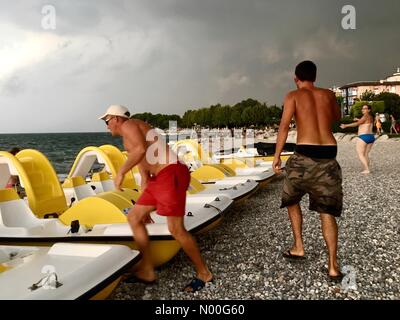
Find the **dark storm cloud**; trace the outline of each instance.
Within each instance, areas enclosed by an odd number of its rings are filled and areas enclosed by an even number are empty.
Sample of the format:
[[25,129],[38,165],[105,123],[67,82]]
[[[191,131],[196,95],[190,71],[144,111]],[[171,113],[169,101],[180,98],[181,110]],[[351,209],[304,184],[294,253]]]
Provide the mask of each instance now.
[[[28,1],[1,2],[0,22],[38,35],[49,34],[55,37],[56,45],[50,46],[46,58],[25,66],[15,74],[23,85],[23,90],[15,90],[16,99],[4,102],[18,105],[39,104],[41,96],[63,108],[66,115],[79,113],[84,107],[88,117],[100,114],[109,103],[125,103],[136,112],[184,113],[185,109],[202,107],[217,103],[231,104],[250,97],[280,105],[286,92],[295,88],[292,79],[294,66],[303,59],[313,59],[318,65],[318,85],[325,86],[341,85],[358,80],[376,80],[391,74],[400,63],[398,56],[400,49],[398,39],[400,1],[327,1],[305,0],[300,1],[224,0],[102,1]],[[42,5],[53,5],[57,11],[57,29],[51,32],[41,29]],[[356,8],[356,30],[344,30],[341,25],[342,17],[341,8],[348,3]],[[64,128],[64,131],[77,131],[88,120],[78,120],[75,127]],[[102,126],[94,122],[89,129],[98,130]],[[59,96],[69,96],[69,101],[60,101]],[[5,84],[6,79],[1,79],[0,85]]]

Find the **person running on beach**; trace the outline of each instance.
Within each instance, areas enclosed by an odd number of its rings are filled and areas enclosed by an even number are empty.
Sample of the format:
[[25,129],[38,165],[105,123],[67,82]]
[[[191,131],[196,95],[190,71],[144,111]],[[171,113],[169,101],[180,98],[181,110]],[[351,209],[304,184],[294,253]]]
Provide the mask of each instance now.
[[363,115],[361,119],[357,119],[357,121],[350,124],[341,124],[340,126],[342,129],[350,127],[354,127],[358,126],[358,138],[356,146],[356,150],[364,170],[360,173],[365,174],[370,174],[369,161],[369,153],[373,145],[375,138],[373,132],[373,116],[369,113],[371,113],[371,106],[365,104],[362,108],[362,113]]
[[318,212],[320,216],[322,231],[328,250],[328,266],[327,275],[333,281],[340,281],[343,277],[337,259],[338,228],[335,217],[340,217],[342,210],[342,201],[343,197],[341,168],[336,160],[337,150],[337,143],[331,131],[331,125],[342,117],[333,91],[315,87],[316,73],[317,69],[315,64],[310,61],[304,61],[296,66],[294,80],[298,89],[288,93],[285,99],[283,111],[277,138],[275,156],[272,164],[274,172],[278,174],[282,172],[280,156],[287,138],[291,119],[295,117],[297,129],[297,141],[294,154],[286,162],[286,174],[283,187],[281,208],[287,207],[294,238],[294,243],[292,247],[282,253],[284,257],[292,261],[305,260],[305,254],[302,236],[302,212],[299,204],[303,196],[308,192],[310,201],[309,209]]
[[397,134],[399,133],[396,128],[396,120],[393,115],[390,115],[391,123],[390,132],[392,135],[393,131]]
[[376,113],[375,120],[376,131],[377,135],[381,135],[382,133],[382,123],[380,119],[380,117],[378,113]]
[[204,287],[205,283],[213,280],[213,275],[209,270],[201,254],[195,239],[184,227],[184,222],[186,194],[190,181],[190,174],[188,168],[177,160],[176,154],[170,150],[168,146],[150,125],[140,120],[129,118],[130,114],[126,107],[118,105],[112,105],[100,119],[104,120],[112,135],[122,137],[124,146],[128,153],[128,158],[119,170],[114,180],[115,188],[120,190],[124,175],[137,164],[141,175],[141,195],[134,206],[128,213],[127,218],[134,234],[135,240],[142,254],[142,259],[137,270],[134,275],[125,281],[130,282],[154,283],[157,279],[150,255],[149,238],[145,224],[151,222],[150,213],[156,209],[159,215],[166,216],[169,231],[180,244],[195,266],[198,275],[183,289],[188,292],[194,292]]

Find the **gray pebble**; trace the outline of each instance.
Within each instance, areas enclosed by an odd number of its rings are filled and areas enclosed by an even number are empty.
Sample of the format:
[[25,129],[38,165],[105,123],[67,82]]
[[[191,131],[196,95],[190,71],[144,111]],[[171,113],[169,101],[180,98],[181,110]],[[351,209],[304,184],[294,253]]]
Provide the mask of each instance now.
[[200,249],[215,277],[214,282],[195,294],[182,293],[181,289],[189,282],[195,271],[187,256],[181,251],[169,262],[157,270],[160,281],[156,284],[145,288],[140,284],[120,284],[109,298],[118,300],[165,299],[190,300],[229,299],[337,299],[341,300],[380,299],[400,300],[400,257],[398,248],[400,241],[400,217],[399,176],[400,143],[389,140],[376,142],[370,154],[371,162],[371,175],[360,175],[361,166],[357,158],[354,141],[339,143],[338,161],[342,168],[343,179],[344,204],[342,217],[337,219],[339,227],[339,242],[338,257],[341,267],[348,266],[354,268],[345,276],[354,277],[357,288],[344,290],[341,284],[329,283],[324,270],[327,266],[327,254],[320,227],[319,215],[308,210],[308,196],[304,197],[301,203],[303,214],[303,236],[307,260],[302,263],[290,263],[281,256],[282,251],[291,247],[293,239],[286,209],[279,209],[282,184],[282,179],[278,179],[260,190],[242,204],[236,204],[227,214],[219,226],[205,234],[196,236]]

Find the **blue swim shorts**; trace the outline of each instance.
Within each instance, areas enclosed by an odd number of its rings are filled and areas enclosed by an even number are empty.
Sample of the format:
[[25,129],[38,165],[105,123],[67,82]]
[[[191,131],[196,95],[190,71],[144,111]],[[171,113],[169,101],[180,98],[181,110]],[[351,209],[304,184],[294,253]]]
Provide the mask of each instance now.
[[367,144],[373,143],[375,140],[374,134],[362,134],[358,136],[361,140],[362,140]]

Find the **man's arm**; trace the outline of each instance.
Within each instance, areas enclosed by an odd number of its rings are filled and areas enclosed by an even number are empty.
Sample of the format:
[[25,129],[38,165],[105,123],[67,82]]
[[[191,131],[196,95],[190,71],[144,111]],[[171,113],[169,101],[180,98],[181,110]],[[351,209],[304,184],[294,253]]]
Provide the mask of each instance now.
[[145,150],[143,153],[142,149],[134,147],[136,148],[132,149],[137,151],[128,151],[128,155],[127,159],[124,163],[120,168],[118,174],[124,175],[135,166],[140,162],[145,154]]
[[124,144],[128,154],[127,160],[125,162],[120,168],[115,178],[114,182],[116,189],[120,189],[120,186],[126,173],[130,170],[142,160],[146,153],[146,142],[143,134],[137,124],[131,122],[122,126],[121,130],[122,134],[121,134],[124,140]]
[[290,123],[294,115],[295,111],[295,101],[292,93],[289,93],[286,97],[284,103],[284,107],[283,112],[280,123],[277,139],[276,146],[275,157],[280,157],[280,155],[287,139]]
[[146,188],[148,181],[150,177],[150,173],[149,171],[145,169],[139,164],[138,166],[139,172],[141,176],[141,191],[142,191]]
[[280,123],[276,144],[276,149],[272,167],[275,173],[280,173],[281,169],[281,162],[280,155],[287,139],[290,123],[295,113],[295,102],[293,93],[289,93],[286,97],[284,103],[284,107],[283,112]]
[[362,118],[355,122],[348,124],[342,124],[340,127],[343,129],[349,127],[356,127],[362,124],[366,123],[367,119],[367,116],[363,116]]

